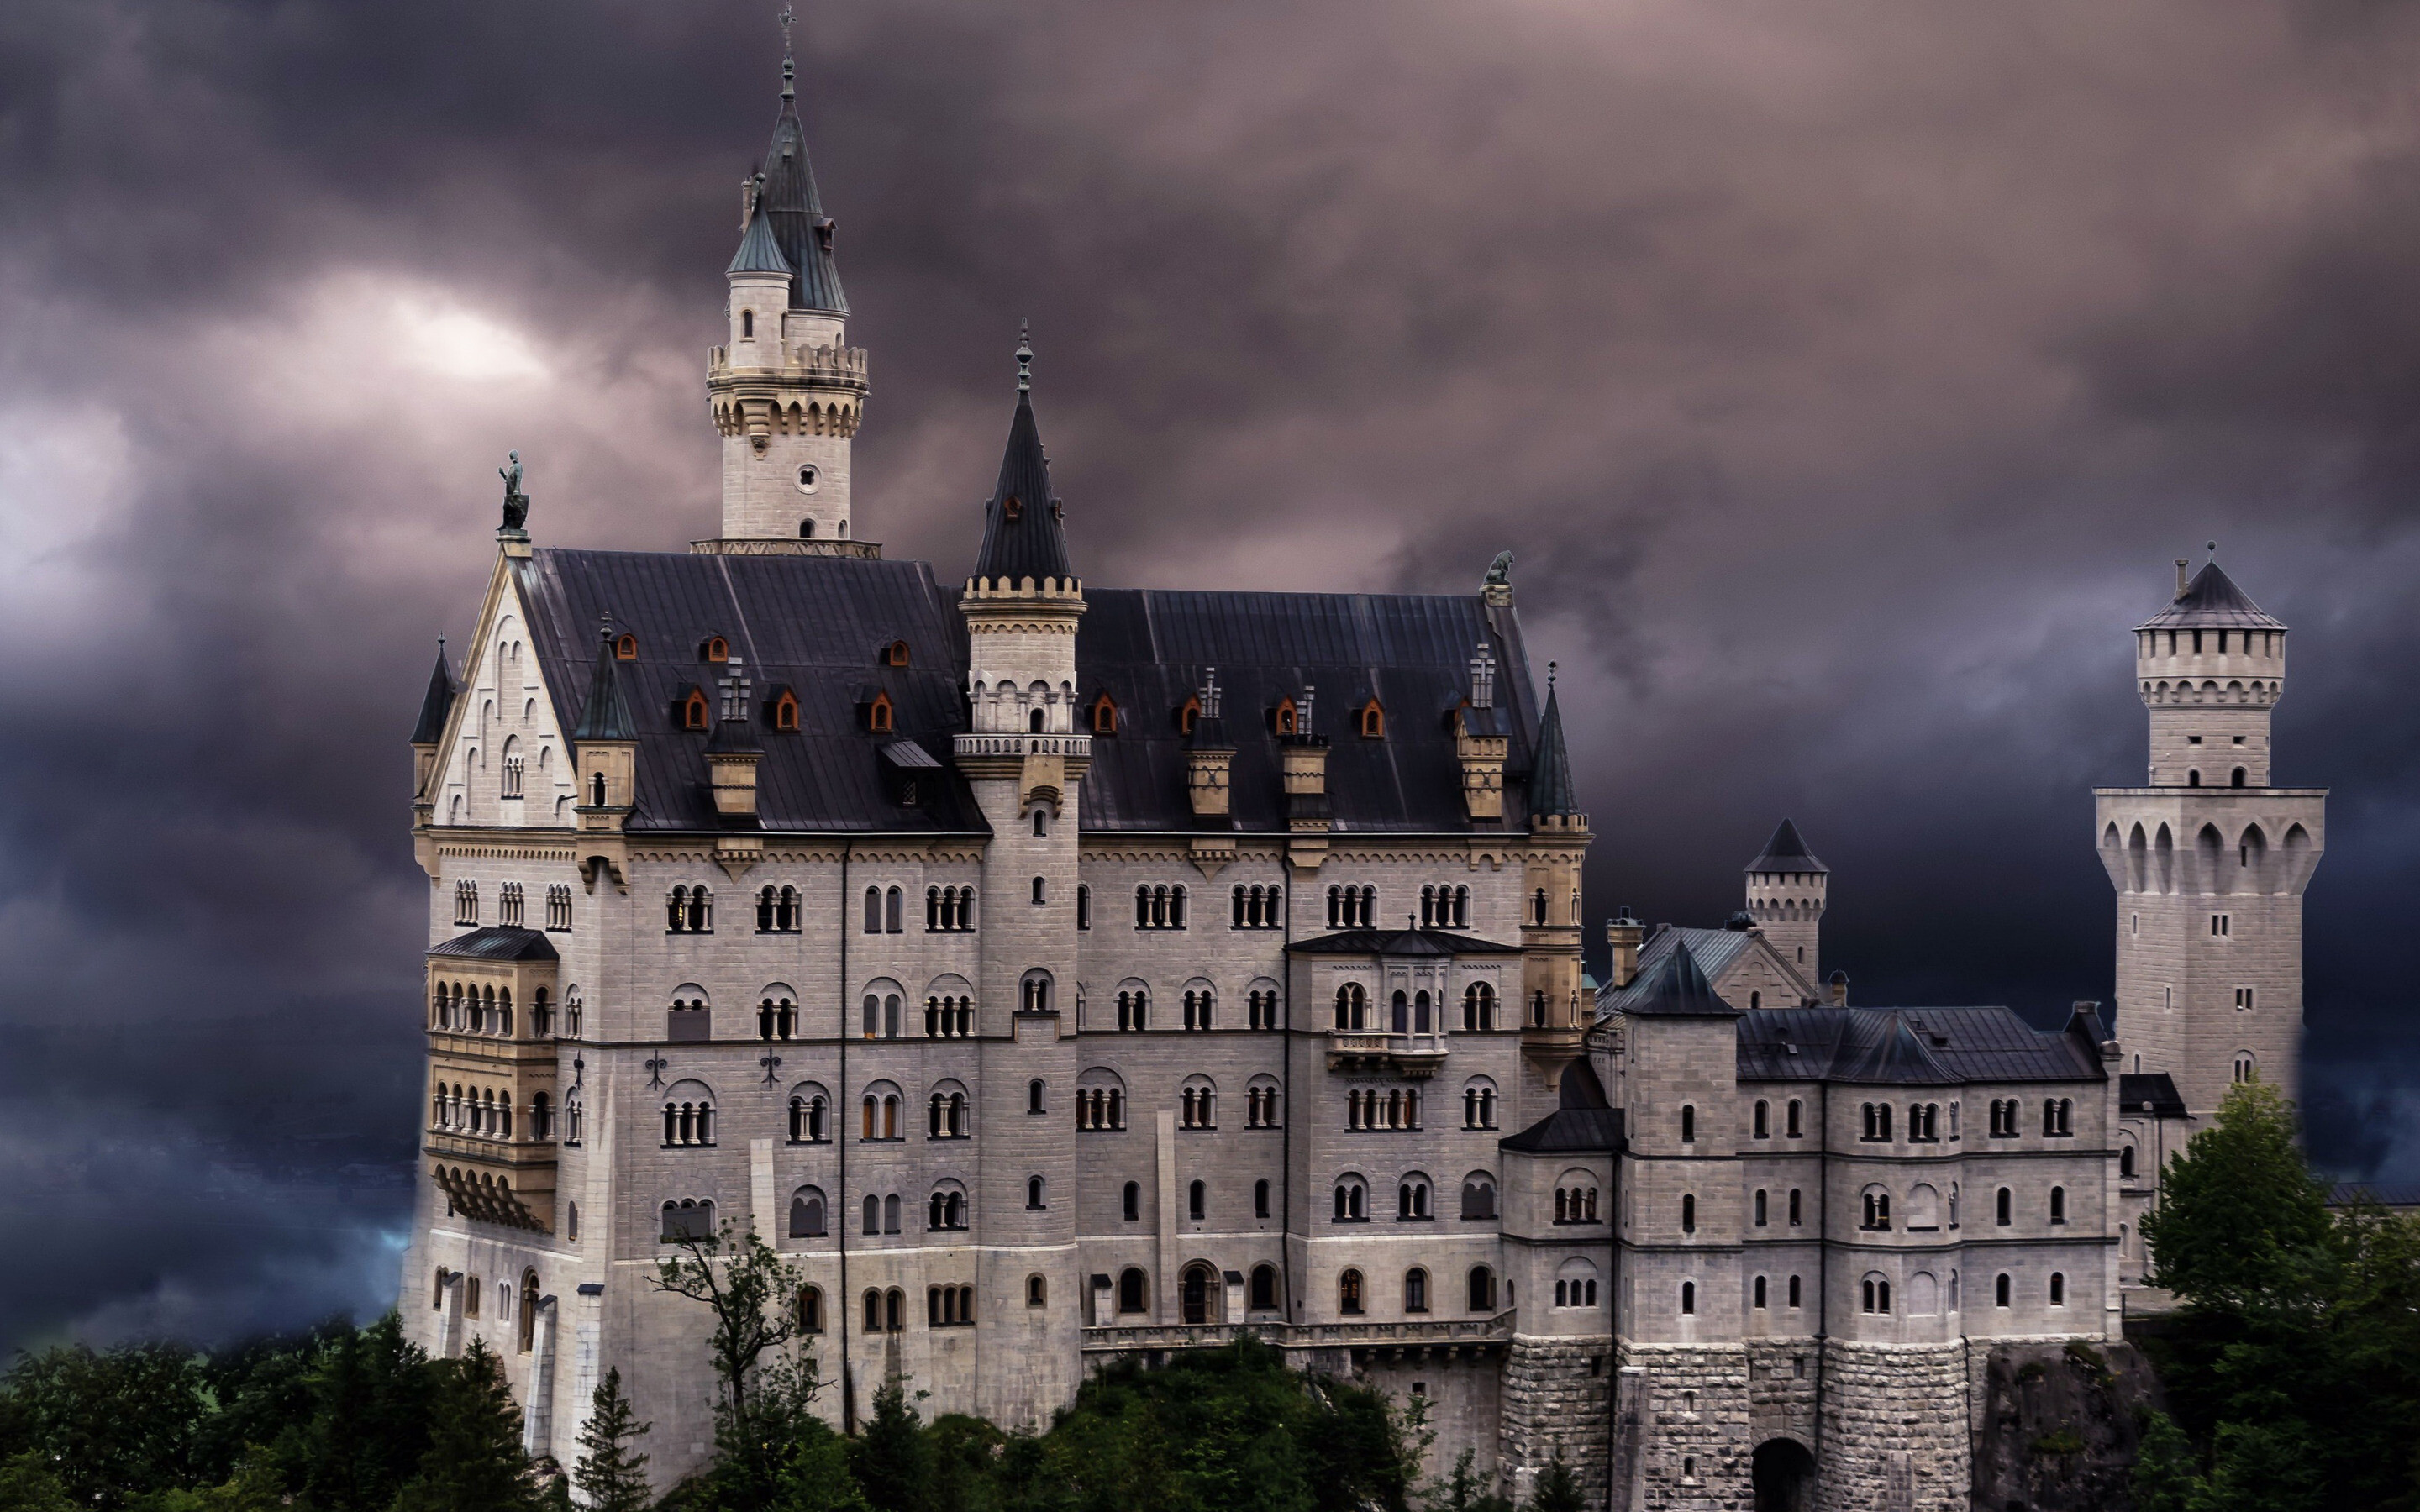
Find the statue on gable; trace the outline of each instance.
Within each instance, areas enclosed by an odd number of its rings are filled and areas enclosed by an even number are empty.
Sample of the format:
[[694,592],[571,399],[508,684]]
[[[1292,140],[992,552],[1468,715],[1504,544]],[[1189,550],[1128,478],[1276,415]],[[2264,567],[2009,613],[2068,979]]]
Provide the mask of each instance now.
[[524,536],[530,501],[523,489],[523,468],[517,450],[508,453],[508,465],[498,470],[504,483],[504,496],[502,532]]
[[1507,549],[1497,554],[1487,570],[1483,581],[1488,586],[1509,586],[1511,570],[1514,557],[1512,550]]

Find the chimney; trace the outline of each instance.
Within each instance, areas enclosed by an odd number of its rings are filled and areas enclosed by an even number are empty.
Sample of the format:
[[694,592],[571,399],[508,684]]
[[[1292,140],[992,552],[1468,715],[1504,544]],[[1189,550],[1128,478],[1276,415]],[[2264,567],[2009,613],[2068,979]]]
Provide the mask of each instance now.
[[1644,935],[1644,926],[1624,904],[1606,925],[1606,937],[1612,949],[1611,964],[1611,986],[1617,990],[1627,987],[1637,977],[1638,949]]
[[726,674],[721,680],[721,715],[706,751],[715,809],[720,816],[754,818],[757,813],[757,766],[763,752],[753,735],[749,717],[751,688],[741,657],[731,656]]
[[1847,1007],[1849,980],[1844,971],[1836,969],[1830,976],[1828,981],[1828,994],[1830,1005],[1837,1008]]
[[1488,646],[1482,641],[1470,662],[1470,691],[1466,707],[1456,712],[1456,745],[1466,812],[1473,821],[1501,821],[1503,811],[1502,779],[1508,747],[1502,718],[1494,705],[1496,662]]
[[2175,599],[2181,599],[2189,589],[2189,558],[2175,559],[2176,578]]
[[1312,733],[1312,711],[1315,687],[1307,685],[1297,704],[1296,734],[1283,739],[1280,748],[1281,768],[1290,828],[1324,830],[1328,827],[1329,807],[1325,786],[1328,752],[1327,742]]
[[1216,682],[1215,668],[1207,668],[1204,685],[1198,690],[1199,707],[1187,753],[1187,785],[1192,815],[1199,820],[1229,821],[1231,814],[1231,764],[1235,749],[1223,734],[1222,694]]

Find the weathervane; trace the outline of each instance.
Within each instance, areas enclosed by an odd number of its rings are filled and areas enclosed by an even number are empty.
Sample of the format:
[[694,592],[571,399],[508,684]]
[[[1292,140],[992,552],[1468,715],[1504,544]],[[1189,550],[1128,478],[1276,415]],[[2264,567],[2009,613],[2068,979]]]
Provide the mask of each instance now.
[[1019,365],[1017,388],[1020,394],[1031,391],[1031,365],[1033,356],[1029,338],[1030,321],[1021,317],[1019,346],[1016,354]]
[[783,32],[785,59],[792,54],[791,28],[795,19],[795,9],[786,3],[777,17]]

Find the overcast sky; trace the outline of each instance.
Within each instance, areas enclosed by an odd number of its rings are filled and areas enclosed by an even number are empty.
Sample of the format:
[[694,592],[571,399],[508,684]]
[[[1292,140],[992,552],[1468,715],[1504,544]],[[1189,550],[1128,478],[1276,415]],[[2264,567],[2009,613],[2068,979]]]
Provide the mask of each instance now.
[[[1370,0],[1146,7],[1096,0],[813,0],[799,24],[802,108],[875,391],[857,449],[857,532],[956,577],[971,558],[1009,410],[1017,318],[1033,320],[1037,402],[1080,570],[1100,584],[1463,592],[1508,547],[1532,654],[1559,658],[1576,768],[1597,830],[1588,908],[1712,924],[1738,903],[1740,868],[1786,812],[1835,871],[1825,948],[1862,1002],[2009,1002],[2040,1020],[2110,991],[2114,907],[2093,849],[2090,787],[2140,780],[2146,739],[2128,637],[2208,540],[2246,592],[2293,626],[2278,779],[2332,786],[2329,854],[2308,898],[2312,1145],[2336,1171],[2420,1180],[2420,1027],[2403,959],[2420,890],[2420,722],[2412,701],[2420,467],[2420,9],[2363,0],[2061,0],[1998,8],[1861,0]],[[717,453],[701,390],[739,201],[778,105],[774,0],[418,2],[9,0],[0,19],[0,1343],[283,1326],[393,1299],[417,1101],[426,881],[410,857],[410,731],[437,636],[465,637],[493,554],[497,462],[522,450],[541,543],[674,550],[717,520]]]

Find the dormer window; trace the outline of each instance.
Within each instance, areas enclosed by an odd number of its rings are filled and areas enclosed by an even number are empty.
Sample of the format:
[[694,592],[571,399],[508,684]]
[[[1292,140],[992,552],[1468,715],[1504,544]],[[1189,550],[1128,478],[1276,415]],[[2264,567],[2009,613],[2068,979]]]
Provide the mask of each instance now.
[[799,728],[799,702],[792,692],[783,687],[771,703],[769,722],[776,732],[796,733]]
[[895,640],[882,646],[878,654],[878,664],[889,667],[905,669],[911,665],[909,644],[903,640]]
[[1373,697],[1358,712],[1358,726],[1360,735],[1366,739],[1383,739],[1385,734],[1385,713],[1381,704]]
[[1021,518],[1022,507],[1020,500],[1013,494],[1005,497],[1002,501],[1002,516],[1005,521],[1014,522]]
[[614,655],[616,659],[628,661],[636,660],[638,656],[638,643],[634,635],[626,633],[617,638],[614,642]]
[[700,659],[713,663],[728,662],[729,657],[729,648],[727,640],[720,636],[711,636],[701,645]]
[[1201,714],[1201,702],[1198,696],[1189,696],[1177,712],[1177,726],[1181,734],[1190,737],[1193,733]]
[[890,733],[893,731],[893,705],[887,692],[878,692],[867,707],[868,731],[877,733]]
[[1118,712],[1113,701],[1105,691],[1095,699],[1091,711],[1092,732],[1096,734],[1114,735],[1118,727]]
[[702,691],[691,686],[675,706],[678,727],[687,731],[704,731],[708,728],[709,709],[706,698]]
[[1281,700],[1273,712],[1273,732],[1280,736],[1293,736],[1298,733],[1298,714],[1294,701],[1287,697]]

